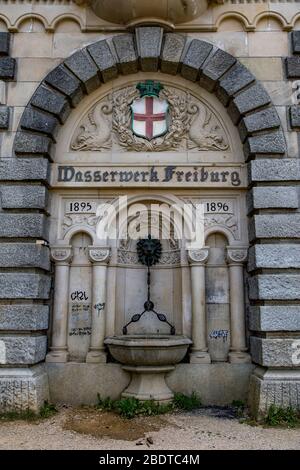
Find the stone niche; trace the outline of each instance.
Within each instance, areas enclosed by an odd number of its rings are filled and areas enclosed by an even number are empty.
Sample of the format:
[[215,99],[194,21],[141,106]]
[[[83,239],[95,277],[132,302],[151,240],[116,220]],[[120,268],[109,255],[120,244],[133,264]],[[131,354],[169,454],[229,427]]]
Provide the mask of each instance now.
[[[134,229],[138,226],[141,239],[150,233],[162,240],[162,255],[159,263],[152,268],[151,296],[157,312],[165,314],[169,323],[175,326],[176,332],[192,339],[193,345],[184,360],[168,377],[173,389],[187,393],[197,389],[206,402],[225,403],[229,396],[211,392],[214,383],[225,383],[233,398],[244,399],[252,367],[247,349],[245,323],[244,269],[248,247],[245,193],[247,185],[246,170],[239,136],[223,108],[213,96],[192,82],[187,89],[184,79],[169,77],[162,79],[159,74],[138,73],[134,78],[123,77],[104,85],[81,102],[58,134],[52,173],[50,242],[55,271],[55,284],[52,314],[52,336],[47,359],[51,392],[57,401],[94,402],[97,392],[115,397],[125,388],[128,377],[119,364],[111,362],[104,344],[106,336],[121,335],[123,326],[130,322],[132,315],[142,313],[147,294],[145,267],[138,262]],[[132,127],[131,105],[139,96],[136,84],[150,78],[164,85],[159,97],[168,101],[168,132],[147,141],[134,134]],[[178,237],[178,221],[169,227],[164,217],[151,209],[153,203],[181,207],[187,204],[193,209],[201,203],[204,211],[204,246],[198,250],[191,250],[186,237]],[[100,219],[98,205],[111,204],[116,208],[117,220],[121,220],[121,212],[118,208],[119,197],[127,197],[127,208],[141,203],[147,209],[128,218],[119,225],[116,238],[102,240],[97,229]],[[169,334],[171,328],[150,312],[146,312],[139,321],[128,325],[128,334]],[[80,394],[75,397],[71,387],[76,387],[73,377],[74,371],[82,386]],[[66,378],[65,387],[60,385]]]

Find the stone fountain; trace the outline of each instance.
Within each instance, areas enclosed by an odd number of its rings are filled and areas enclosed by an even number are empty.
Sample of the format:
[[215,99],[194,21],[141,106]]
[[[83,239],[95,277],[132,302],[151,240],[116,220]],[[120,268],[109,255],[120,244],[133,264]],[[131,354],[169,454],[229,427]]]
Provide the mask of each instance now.
[[[190,339],[182,335],[176,335],[174,326],[169,323],[165,315],[157,312],[154,308],[154,304],[151,300],[151,280],[150,267],[159,261],[161,254],[161,245],[159,240],[152,239],[150,234],[147,239],[140,240],[137,244],[138,257],[140,262],[147,266],[147,289],[148,287],[147,299],[144,304],[144,309],[142,313],[133,315],[130,321],[123,328],[123,335],[119,336],[108,337],[105,342],[112,356],[123,365],[124,370],[131,373],[131,381],[129,385],[122,393],[122,397],[134,397],[140,400],[148,400],[152,399],[159,402],[170,401],[173,397],[173,393],[167,385],[165,379],[165,374],[175,369],[176,364],[180,362],[186,354],[188,347],[193,343]],[[138,321],[145,314],[154,313],[160,321],[167,323],[170,327],[170,335],[127,335],[129,325]]]

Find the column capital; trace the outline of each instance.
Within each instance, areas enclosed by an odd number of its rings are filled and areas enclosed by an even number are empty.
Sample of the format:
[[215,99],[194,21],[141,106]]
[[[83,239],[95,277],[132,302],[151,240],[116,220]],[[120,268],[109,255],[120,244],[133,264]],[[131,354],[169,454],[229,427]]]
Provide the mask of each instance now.
[[241,247],[235,247],[227,246],[226,259],[227,263],[230,264],[243,264],[246,262],[248,255],[248,247],[243,246]]
[[73,256],[73,251],[72,246],[68,245],[64,246],[65,245],[59,246],[60,245],[56,246],[52,246],[50,249],[51,256],[51,260],[55,262],[55,263],[66,264],[70,264],[72,260]]
[[208,259],[209,253],[209,247],[204,247],[200,249],[191,249],[187,250],[188,256],[188,260],[190,264],[196,264],[201,265],[206,263]]
[[110,257],[110,247],[104,246],[89,246],[88,248],[88,252],[89,260],[93,263],[95,263],[108,264]]

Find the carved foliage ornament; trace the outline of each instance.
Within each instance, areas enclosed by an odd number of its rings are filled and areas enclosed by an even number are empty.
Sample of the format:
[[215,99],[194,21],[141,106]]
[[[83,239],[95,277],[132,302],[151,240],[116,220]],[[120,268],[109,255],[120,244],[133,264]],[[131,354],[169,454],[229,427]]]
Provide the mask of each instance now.
[[52,247],[50,251],[51,253],[51,260],[57,263],[70,263],[72,260],[73,254],[72,247],[70,246],[58,246],[56,247]]
[[107,151],[113,148],[126,151],[147,152],[174,151],[181,149],[205,151],[209,150],[224,151],[229,149],[228,140],[221,125],[216,117],[205,104],[188,93],[173,87],[164,86],[159,82],[149,81],[132,86],[111,93],[93,107],[80,124],[71,143],[71,149],[77,151]]
[[97,262],[108,263],[110,256],[110,248],[104,247],[95,247],[91,246],[90,248],[89,246],[89,258],[91,262]]

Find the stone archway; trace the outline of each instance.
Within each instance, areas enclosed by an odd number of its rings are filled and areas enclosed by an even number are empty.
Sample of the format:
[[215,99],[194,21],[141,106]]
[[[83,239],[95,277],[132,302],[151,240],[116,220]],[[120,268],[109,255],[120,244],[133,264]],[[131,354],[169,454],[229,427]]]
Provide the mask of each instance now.
[[[261,271],[270,267],[267,260],[275,254],[279,260],[286,245],[279,246],[269,242],[277,238],[293,238],[293,233],[299,221],[295,214],[280,214],[281,205],[275,202],[279,183],[299,179],[300,171],[298,162],[292,159],[280,158],[287,152],[279,118],[268,94],[251,73],[231,55],[201,40],[193,39],[189,42],[184,36],[173,33],[164,33],[160,27],[140,27],[133,33],[113,37],[111,41],[99,41],[73,54],[48,74],[33,95],[22,115],[14,146],[16,158],[2,166],[8,181],[40,182],[39,186],[25,186],[22,209],[28,212],[17,216],[20,227],[17,238],[47,240],[46,191],[49,181],[48,165],[57,130],[66,120],[72,109],[88,94],[104,83],[115,78],[120,74],[126,75],[138,72],[157,72],[178,75],[195,82],[216,95],[226,108],[231,119],[238,128],[244,148],[245,160],[249,162],[249,237],[251,241],[249,271],[250,325],[254,333],[251,340],[253,361],[262,367],[275,366],[293,367],[288,353],[281,348],[282,344],[291,350],[290,339],[267,339],[265,332],[272,328],[268,301],[280,300],[276,306],[277,315],[284,311],[284,301],[299,299],[296,276],[278,271],[270,273]],[[288,374],[264,376],[266,369],[260,369],[252,378],[251,397],[254,411],[266,409],[270,394],[274,395],[277,404],[285,404],[282,391],[292,381]],[[38,273],[22,274],[21,282],[30,282],[32,293],[29,298],[48,300],[51,276],[44,273],[50,268],[44,260],[46,247],[40,248],[40,253],[35,253],[34,267],[44,269],[43,274]],[[46,336],[24,336],[23,347],[31,349],[34,359],[29,361],[15,361],[11,363],[32,364],[44,360],[46,350]],[[299,393],[300,374],[295,371],[292,384],[295,390],[295,406]],[[8,230],[16,221],[16,214],[6,214],[3,227]],[[28,292],[17,289],[14,299],[28,298]],[[20,276],[11,272],[11,285],[20,283]],[[34,307],[37,316],[45,308],[37,302]],[[11,289],[1,297],[11,299],[15,289]],[[34,251],[32,244],[23,243],[23,250]],[[26,381],[38,384],[33,372]],[[296,209],[295,203],[289,205],[287,194],[285,208]],[[271,215],[263,211],[268,208],[278,211]],[[33,392],[32,404],[40,392]],[[290,289],[290,295],[282,293],[282,289]],[[8,255],[14,255],[12,243]],[[283,268],[278,260],[275,269]],[[33,208],[41,213],[32,213]],[[12,313],[15,306],[10,306]],[[263,327],[263,320],[268,323]]]

